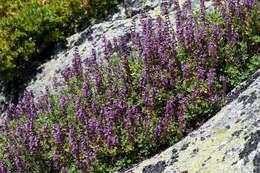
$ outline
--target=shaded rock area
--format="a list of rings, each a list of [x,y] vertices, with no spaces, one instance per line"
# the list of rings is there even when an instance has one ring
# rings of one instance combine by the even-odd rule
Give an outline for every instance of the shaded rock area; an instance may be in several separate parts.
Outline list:
[[[226,105],[212,118],[203,125],[197,130],[191,133],[181,141],[159,154],[156,155],[150,159],[144,161],[135,166],[124,173],[203,173],[207,172],[222,173],[260,173],[260,69],[249,78],[249,79],[238,86],[229,93],[226,100]]]

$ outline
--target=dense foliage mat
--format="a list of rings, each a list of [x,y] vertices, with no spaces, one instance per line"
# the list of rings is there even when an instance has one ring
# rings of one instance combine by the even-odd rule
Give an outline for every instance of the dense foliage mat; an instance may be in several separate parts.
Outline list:
[[[173,0],[176,11],[176,29],[171,26],[166,6],[163,10],[162,17],[158,16],[155,22],[149,17],[141,16],[142,33],[135,32],[135,19],[131,28],[131,53],[126,43],[126,37],[114,38],[112,43],[108,40],[104,39],[105,46],[103,63],[97,63],[95,49],[93,48],[91,57],[82,63],[76,48],[71,67],[65,68],[61,73],[64,80],[63,87],[56,96],[49,93],[50,89],[55,90],[57,86],[56,79],[54,79],[52,88],[46,87],[46,93],[35,101],[30,93],[26,93],[16,106],[10,102],[3,125],[3,131],[0,137],[0,172],[110,172],[119,170],[143,159],[160,150],[176,143],[186,134],[191,122],[197,122],[198,118],[207,119],[220,109],[225,97],[226,93],[254,73],[260,66],[259,45],[259,17],[257,13],[260,3],[253,0],[242,2],[238,0],[214,1],[215,10],[207,14],[203,1],[201,1],[199,12],[192,13],[190,0],[185,1],[181,11],[178,1]]]
[[[36,60],[38,55],[46,51],[46,48],[64,39],[68,33],[65,32],[73,29],[79,22],[86,21],[93,17],[101,16],[107,13],[109,9],[110,9],[117,4],[117,0],[41,0],[23,0],[25,1],[17,0],[0,0],[0,80],[11,81],[18,78],[22,75],[25,68],[30,68],[30,64]]]

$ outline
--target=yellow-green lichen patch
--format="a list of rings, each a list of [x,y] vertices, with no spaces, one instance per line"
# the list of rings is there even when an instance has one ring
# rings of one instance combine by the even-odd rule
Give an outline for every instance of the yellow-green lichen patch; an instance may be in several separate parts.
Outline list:
[[[172,153],[166,153],[168,154],[164,154],[160,156],[159,161],[166,161],[170,160],[171,156],[172,158]]]
[[[190,173],[191,172],[206,172],[212,170],[216,170],[216,172],[232,172],[231,169],[234,169],[234,171],[238,171],[242,170],[245,166],[243,165],[232,167],[232,164],[239,160],[239,155],[238,151],[241,147],[241,145],[244,146],[246,141],[244,139],[245,135],[241,135],[238,137],[233,137],[232,134],[237,130],[236,126],[228,131],[220,128],[211,130],[219,132],[214,134],[216,136],[212,136],[211,139],[204,142],[198,141],[195,145],[188,148],[184,151],[179,153],[179,158],[177,163],[180,171],[187,170],[187,166]],[[197,148],[200,150],[195,157],[190,157],[190,152]],[[251,170],[254,168],[251,162],[249,166],[248,164],[248,169]],[[224,146],[219,151],[218,147],[222,145]],[[232,152],[230,155],[228,151]],[[208,159],[210,155],[212,158]],[[253,133],[251,131],[247,133]],[[233,151],[234,149],[234,153],[232,153]]]
[[[66,41],[67,41],[67,45],[65,46],[69,47],[72,40],[71,38],[67,38]]]
[[[148,7],[152,6],[152,2],[150,1],[146,1],[142,6],[142,10],[144,10],[148,5]]]
[[[201,172],[202,170],[206,171],[208,170],[209,171],[213,169],[217,169],[221,171],[225,171],[225,169],[224,165],[230,165],[232,164],[234,160],[238,160],[238,156],[237,153],[235,158],[232,154],[232,156],[227,156],[225,157],[225,161],[223,164],[221,161],[225,155],[225,152],[229,149],[231,149],[234,145],[238,143],[242,144],[246,142],[242,139],[238,138],[234,140],[230,140],[229,136],[231,135],[226,136],[226,134],[220,134],[222,135],[217,135],[209,140],[203,142],[199,142],[185,150],[185,151],[179,153],[178,165],[175,165],[179,167],[180,171],[184,171],[188,168],[190,169],[189,172],[197,172],[197,171]],[[197,148],[198,148],[200,150],[199,151],[194,157],[190,157],[190,153]],[[223,148],[219,150],[218,148],[221,144],[225,146]],[[217,167],[220,162],[223,167]],[[208,157],[211,156],[211,158],[207,160]],[[206,164],[203,166],[201,165]]]
[[[182,6],[182,4],[186,1],[184,0],[179,0],[179,5]]]
[[[160,6],[157,7],[153,10],[149,12],[150,16],[153,18],[155,18],[159,15],[161,15],[161,11],[162,13]]]

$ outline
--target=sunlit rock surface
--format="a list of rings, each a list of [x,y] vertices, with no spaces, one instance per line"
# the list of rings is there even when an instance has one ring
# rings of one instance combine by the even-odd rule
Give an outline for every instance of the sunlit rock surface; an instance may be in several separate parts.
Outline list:
[[[254,75],[233,90],[228,96],[226,100],[226,104],[216,115],[197,130],[190,134],[178,143],[148,160],[142,162],[124,173],[207,173],[260,173],[260,68]]]

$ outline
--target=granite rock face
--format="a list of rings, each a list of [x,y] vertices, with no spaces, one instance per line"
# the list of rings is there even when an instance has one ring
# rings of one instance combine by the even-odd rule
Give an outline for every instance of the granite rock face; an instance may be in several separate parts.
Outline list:
[[[260,173],[260,68],[254,75],[233,90],[227,97],[226,104],[213,118],[208,121],[197,130],[191,133],[181,141],[159,154],[138,164],[138,165],[127,171],[124,173],[207,173]]]

